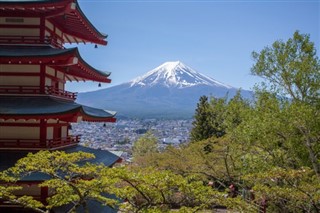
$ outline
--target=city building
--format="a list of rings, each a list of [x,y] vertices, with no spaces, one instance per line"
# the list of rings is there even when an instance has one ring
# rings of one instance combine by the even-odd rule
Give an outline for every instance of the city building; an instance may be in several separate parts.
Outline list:
[[[115,113],[82,105],[75,102],[77,94],[65,90],[65,84],[69,81],[94,81],[98,83],[110,83],[110,73],[98,70],[89,65],[81,56],[77,48],[65,48],[65,44],[76,44],[83,43],[94,46],[101,45],[107,45],[106,36],[95,28],[82,12],[76,0],[0,0],[0,171],[14,165],[17,159],[26,156],[28,152],[35,152],[41,150],[63,150],[67,152],[84,151],[100,155],[99,160],[110,167],[121,158],[107,151],[98,150],[78,145],[81,135],[73,135],[70,130],[71,123],[83,121],[96,122],[116,122]],[[44,201],[48,195],[48,189],[44,187],[40,188],[35,186],[42,180],[35,175],[19,183],[23,186],[28,186],[28,191],[33,195]]]

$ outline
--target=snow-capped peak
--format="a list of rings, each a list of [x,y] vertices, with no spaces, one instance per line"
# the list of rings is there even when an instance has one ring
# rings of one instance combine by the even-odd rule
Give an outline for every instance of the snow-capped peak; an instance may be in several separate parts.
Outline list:
[[[142,76],[136,78],[129,82],[131,86],[151,86],[160,85],[168,87],[176,87],[181,88],[190,87],[198,85],[209,85],[229,88],[233,88],[225,84],[219,82],[210,77],[204,75],[195,71],[191,68],[185,65],[179,61],[175,61],[173,62],[166,62],[152,70],[148,72]]]

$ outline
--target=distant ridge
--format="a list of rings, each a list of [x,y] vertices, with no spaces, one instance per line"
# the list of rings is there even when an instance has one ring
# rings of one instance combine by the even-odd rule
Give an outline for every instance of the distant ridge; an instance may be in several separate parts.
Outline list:
[[[199,100],[200,96],[205,95],[219,98],[227,95],[230,98],[235,95],[238,89],[220,82],[212,78],[197,72],[188,66],[179,61],[167,62],[144,74],[126,83],[115,86],[109,88],[91,92],[79,93],[77,102],[88,105],[101,108],[110,109],[118,112],[118,116],[124,116],[134,118],[164,118],[168,119],[185,118],[191,118],[194,114],[196,106]],[[253,95],[250,91],[242,90],[242,95],[249,98]]]

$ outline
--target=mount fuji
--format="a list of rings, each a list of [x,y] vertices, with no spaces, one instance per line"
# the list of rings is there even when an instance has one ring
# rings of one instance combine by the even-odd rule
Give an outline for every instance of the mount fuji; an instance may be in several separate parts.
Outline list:
[[[191,118],[194,114],[199,98],[203,95],[212,96],[218,98],[227,96],[230,98],[235,95],[238,89],[220,82],[210,77],[204,75],[183,64],[181,61],[167,62],[141,76],[138,77],[126,83],[115,86],[109,88],[91,92],[79,93],[77,102],[82,104],[105,109],[111,109],[117,111],[119,116],[135,118]],[[251,91],[241,90],[242,95],[249,99],[252,95]]]
[[[131,81],[131,87],[136,86],[144,86],[146,87],[161,86],[169,88],[171,87],[180,89],[200,85],[204,85],[222,87],[230,89],[233,87],[228,86],[202,74],[195,71],[191,68],[178,61],[175,62],[167,62],[152,70],[146,73],[146,74]]]

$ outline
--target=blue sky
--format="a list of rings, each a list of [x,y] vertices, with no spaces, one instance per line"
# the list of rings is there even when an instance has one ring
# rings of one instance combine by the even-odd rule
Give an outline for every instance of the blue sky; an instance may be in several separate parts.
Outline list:
[[[286,40],[291,37],[296,30],[309,34],[316,47],[319,57],[320,45],[320,1],[303,0],[299,1],[291,0],[246,1],[184,0],[144,0],[78,0],[82,10],[94,26],[100,31],[108,34],[108,46],[99,46],[96,50],[93,44],[78,45],[82,57],[92,66],[101,70],[112,72],[112,84],[102,84],[102,87],[98,87],[98,83],[87,82],[83,83],[68,83],[67,90],[80,92],[96,90],[124,83],[168,61],[180,61],[196,70],[217,80],[235,87],[246,89],[251,89],[260,79],[250,75],[250,69],[254,63],[251,57],[252,51],[259,51],[266,46],[270,45],[276,40]]]

